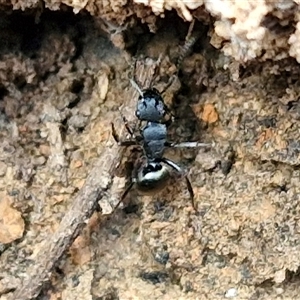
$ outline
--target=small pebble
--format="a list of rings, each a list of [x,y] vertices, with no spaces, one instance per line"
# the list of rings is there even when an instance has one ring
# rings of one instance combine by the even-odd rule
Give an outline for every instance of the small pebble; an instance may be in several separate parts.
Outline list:
[[[237,296],[237,289],[233,288],[231,288],[227,290],[225,294],[225,297],[228,298],[233,298]]]

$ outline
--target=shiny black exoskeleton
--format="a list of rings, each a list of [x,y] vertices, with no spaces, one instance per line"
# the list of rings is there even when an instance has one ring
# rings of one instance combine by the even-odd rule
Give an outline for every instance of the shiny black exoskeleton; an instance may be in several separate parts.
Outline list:
[[[161,95],[156,89],[148,89],[142,92],[134,82],[140,94],[135,114],[140,121],[140,125],[144,123],[140,128],[137,134],[130,127],[123,116],[125,126],[132,138],[121,142],[112,123],[112,133],[114,138],[120,146],[137,146],[142,150],[143,154],[141,158],[136,162],[133,170],[132,179],[129,185],[126,189],[116,207],[123,201],[135,183],[138,190],[145,194],[153,194],[162,190],[167,184],[171,176],[170,167],[185,178],[192,204],[195,210],[194,201],[194,193],[189,178],[182,168],[172,161],[164,157],[164,152],[166,147],[189,147],[210,146],[207,144],[202,144],[195,142],[188,142],[176,144],[167,141],[167,127],[173,119],[169,109],[165,104]]]
[[[161,95],[155,88],[151,89],[145,89],[139,97],[137,102],[137,106],[135,114],[139,120],[143,121],[147,121],[161,123],[169,123],[171,116],[169,108],[165,104]]]
[[[173,121],[173,117],[170,110],[165,103],[161,94],[157,89],[153,88],[149,88],[142,91],[139,87],[135,81],[131,80],[132,85],[134,86],[139,93],[139,97],[137,103],[135,114],[137,118],[141,121],[146,121],[166,124],[169,125]]]
[[[143,147],[145,154],[148,159],[158,159],[162,157],[163,157],[164,151],[167,144],[167,126],[164,124],[153,122],[149,122],[149,120],[143,128],[142,127],[141,134],[143,143]]]

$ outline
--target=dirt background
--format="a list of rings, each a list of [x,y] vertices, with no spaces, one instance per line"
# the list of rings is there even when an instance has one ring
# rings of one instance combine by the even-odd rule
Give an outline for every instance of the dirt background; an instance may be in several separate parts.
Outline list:
[[[126,205],[110,217],[101,215],[100,208],[94,213],[83,231],[56,265],[37,299],[299,299],[300,233],[299,221],[300,129],[298,44],[298,9],[296,1],[274,2],[241,8],[233,2],[227,16],[214,10],[208,3],[198,1],[192,8],[179,1],[166,2],[158,9],[154,0],[146,6],[137,3],[59,2],[1,2],[0,20],[0,299],[14,299],[14,291],[20,287],[42,246],[57,229],[102,150],[112,143],[110,122],[119,116],[118,108],[125,102],[124,91],[132,89],[130,82],[135,56],[162,57],[164,73],[153,83],[160,91],[174,73],[177,81],[164,97],[176,114],[176,123],[170,128],[170,136],[179,141],[196,140],[215,144],[212,149],[168,151],[168,156],[189,170],[199,213],[193,212],[184,181],[170,184],[162,194],[152,197],[142,197],[132,190]],[[177,65],[183,50],[191,18],[197,18],[193,31],[198,40],[189,48],[181,64]],[[246,31],[236,28],[244,21],[254,20]],[[221,31],[226,23],[228,33]],[[235,22],[229,12],[236,13]],[[258,34],[249,38],[249,32]]]

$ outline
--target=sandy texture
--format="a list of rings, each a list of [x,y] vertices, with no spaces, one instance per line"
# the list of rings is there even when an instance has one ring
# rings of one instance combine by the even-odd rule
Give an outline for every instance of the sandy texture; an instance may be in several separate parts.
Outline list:
[[[248,6],[238,1],[220,1],[217,7],[210,1],[177,1],[153,1],[137,4],[118,1],[105,2],[79,1],[45,3],[50,10],[41,7],[40,2],[18,1],[13,2],[14,12],[6,1],[0,16],[0,193],[0,299],[15,299],[15,290],[21,286],[40,256],[40,250],[58,228],[72,206],[72,201],[82,187],[101,153],[113,145],[110,123],[120,117],[119,109],[127,100],[134,63],[133,54],[156,57],[161,59],[154,85],[162,91],[172,78],[173,83],[164,94],[166,103],[172,107],[176,120],[169,130],[171,140],[213,142],[215,146],[208,150],[168,150],[167,155],[189,171],[195,194],[198,213],[193,212],[184,180],[172,181],[161,194],[144,198],[132,190],[123,208],[110,217],[101,215],[100,208],[86,221],[87,225],[62,258],[58,259],[38,299],[293,299],[299,299],[300,234],[299,103],[298,27],[297,3],[289,1],[257,1]],[[183,47],[190,25],[182,20],[191,16],[198,18],[191,34],[191,48]],[[125,180],[116,178],[114,189],[124,188]],[[32,12],[20,12],[26,8],[37,8]],[[99,203],[102,209],[111,203]],[[125,108],[124,114],[133,113]],[[177,12],[167,12],[174,7]]]

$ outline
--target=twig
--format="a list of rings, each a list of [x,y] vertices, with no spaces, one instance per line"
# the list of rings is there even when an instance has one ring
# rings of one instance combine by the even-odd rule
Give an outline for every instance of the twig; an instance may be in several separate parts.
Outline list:
[[[32,299],[38,296],[44,284],[48,281],[54,266],[56,265],[64,253],[70,246],[79,234],[94,211],[98,200],[104,201],[110,197],[109,189],[113,180],[115,168],[119,161],[122,155],[122,149],[115,143],[113,147],[108,147],[104,149],[99,158],[99,159],[87,178],[85,184],[76,196],[71,207],[62,220],[58,229],[53,236],[48,239],[39,252],[33,265],[24,275],[23,283],[17,289],[13,295],[13,300],[23,300]],[[150,59],[137,62],[136,69],[137,76],[140,82],[147,86],[155,71],[157,63]],[[126,114],[129,121],[133,121],[137,95],[136,89],[132,89],[133,93],[129,95],[128,100],[122,108],[130,113]]]

